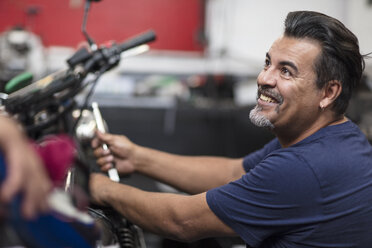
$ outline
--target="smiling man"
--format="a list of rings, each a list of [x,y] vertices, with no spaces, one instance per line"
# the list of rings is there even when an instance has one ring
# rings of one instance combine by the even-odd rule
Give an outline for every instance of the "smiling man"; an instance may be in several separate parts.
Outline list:
[[[287,147],[292,145],[324,127],[333,124],[347,121],[343,114],[336,114],[331,108],[331,104],[338,97],[342,90],[342,83],[337,80],[332,80],[326,84],[325,88],[319,89],[316,84],[317,76],[314,69],[317,61],[322,55],[322,48],[318,41],[307,38],[296,38],[288,36],[284,36],[276,40],[267,54],[263,71],[258,75],[258,95],[257,106],[251,111],[250,116],[252,122],[258,126],[269,128],[274,131],[283,147]],[[323,111],[327,109],[328,107],[329,111]]]
[[[97,203],[111,205],[131,221],[148,230],[174,239],[191,240],[214,236],[230,236],[239,235],[249,247],[370,247],[372,243],[372,168],[372,147],[358,127],[344,116],[353,89],[360,81],[364,67],[363,57],[360,53],[357,38],[338,20],[320,13],[307,11],[290,12],[286,18],[284,34],[275,41],[267,53],[263,69],[258,78],[257,106],[250,112],[250,120],[258,126],[270,129],[277,137],[261,149],[240,159],[208,157],[189,157],[166,153],[134,144],[124,136],[97,133],[97,138],[92,142],[97,160],[103,171],[107,171],[113,161],[123,175],[136,171],[173,186],[192,195],[183,195],[145,192],[132,187],[112,182],[105,176],[96,174],[92,175],[90,184],[93,198]],[[100,143],[107,143],[111,151],[105,151],[100,147]]]

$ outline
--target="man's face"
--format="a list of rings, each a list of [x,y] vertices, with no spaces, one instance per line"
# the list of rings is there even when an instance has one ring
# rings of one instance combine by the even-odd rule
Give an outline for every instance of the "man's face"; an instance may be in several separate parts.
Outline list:
[[[321,95],[316,86],[316,74],[314,70],[314,63],[321,50],[320,44],[315,41],[307,39],[296,39],[283,36],[274,42],[266,56],[264,67],[257,79],[258,85],[258,98],[256,108],[251,111],[250,116],[252,122],[258,126],[267,127],[280,132],[290,129],[296,129],[307,128],[316,120],[319,109],[319,104]]]

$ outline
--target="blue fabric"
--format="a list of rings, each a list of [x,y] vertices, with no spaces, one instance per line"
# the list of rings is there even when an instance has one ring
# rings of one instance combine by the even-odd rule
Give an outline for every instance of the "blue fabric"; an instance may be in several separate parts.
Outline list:
[[[6,170],[6,168],[4,158],[2,154],[0,152],[0,184],[5,180]]]
[[[96,241],[99,237],[99,233],[97,228],[94,223],[82,223],[68,217],[52,212],[40,215],[35,220],[25,220],[21,214],[21,204],[22,196],[18,195],[11,201],[10,209],[9,224],[12,226],[19,237],[28,246],[38,248],[60,248],[64,247],[79,248],[88,248],[95,247]],[[2,183],[6,175],[6,166],[3,155],[0,152],[0,183]],[[87,233],[88,235],[82,235],[82,233]]]
[[[372,148],[357,126],[350,121],[339,125],[325,127],[309,137],[288,148],[281,148],[276,138],[262,149],[249,155],[244,158],[243,166],[247,172],[241,179],[207,192],[207,202],[214,213],[241,236],[248,246],[257,247],[362,247],[372,248]]]
[[[91,237],[85,237],[80,234],[79,229],[84,229],[91,230],[91,234],[92,236],[95,232],[93,224],[87,224],[79,223],[73,220],[68,221],[68,218],[61,216],[59,219],[58,214],[50,213],[40,215],[36,220],[26,220],[20,215],[21,211],[21,198],[17,196],[12,203],[12,225],[22,240],[28,245],[32,247],[44,248],[48,248],[52,247],[57,248],[68,247],[75,248],[89,248],[94,247],[95,243],[88,242]]]

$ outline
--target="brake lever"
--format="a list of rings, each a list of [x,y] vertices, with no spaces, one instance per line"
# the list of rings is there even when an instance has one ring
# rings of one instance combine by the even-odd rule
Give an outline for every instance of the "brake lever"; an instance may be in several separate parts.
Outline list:
[[[106,133],[106,130],[101,113],[98,106],[97,102],[93,102],[92,104],[93,114],[96,124],[98,130],[102,133]],[[109,178],[113,181],[118,182],[120,181],[120,178],[117,170],[115,167],[114,161],[112,164],[112,167],[108,170],[108,174]],[[109,150],[108,146],[104,143],[102,146],[103,150]]]

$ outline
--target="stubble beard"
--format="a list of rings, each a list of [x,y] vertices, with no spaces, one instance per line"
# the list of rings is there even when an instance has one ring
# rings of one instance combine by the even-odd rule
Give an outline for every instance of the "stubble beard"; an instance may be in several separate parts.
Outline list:
[[[273,130],[274,128],[274,126],[266,116],[262,113],[261,114],[262,107],[260,107],[257,105],[256,104],[255,108],[250,111],[249,117],[252,123],[257,126],[260,127],[267,128],[265,129]]]

